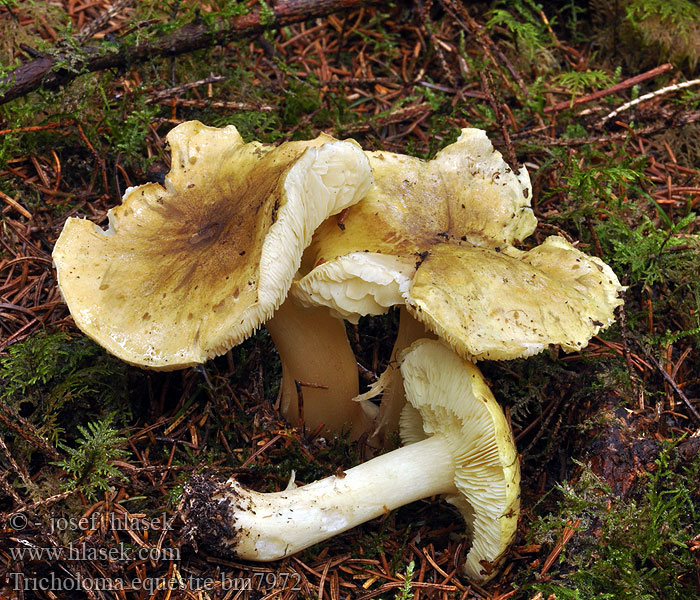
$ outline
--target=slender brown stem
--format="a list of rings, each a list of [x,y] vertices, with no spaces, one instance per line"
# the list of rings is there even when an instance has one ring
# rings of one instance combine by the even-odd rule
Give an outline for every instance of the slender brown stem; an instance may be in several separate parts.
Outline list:
[[[339,433],[344,426],[348,429],[352,428],[351,438],[356,439],[370,427],[370,419],[365,416],[361,403],[351,401],[358,393],[359,381],[356,360],[348,341],[343,321],[330,316],[327,308],[323,307],[308,309],[300,306],[289,297],[266,324],[280,356],[283,369],[281,411],[284,417],[293,425],[299,425],[299,397],[297,391],[297,384],[303,399],[303,424],[309,432],[323,423],[325,434]]]

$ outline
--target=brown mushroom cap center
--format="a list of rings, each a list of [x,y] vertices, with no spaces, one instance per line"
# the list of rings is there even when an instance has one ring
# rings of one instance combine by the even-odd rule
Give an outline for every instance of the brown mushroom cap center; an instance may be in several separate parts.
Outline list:
[[[245,181],[221,183],[208,189],[191,188],[164,203],[158,200],[149,207],[158,213],[156,228],[150,227],[143,220],[120,223],[119,234],[124,240],[121,251],[140,247],[155,240],[159,240],[154,253],[160,255],[158,260],[150,263],[150,276],[142,280],[136,291],[131,280],[128,287],[142,296],[154,295],[153,281],[167,284],[172,293],[153,300],[163,308],[177,313],[186,305],[191,304],[193,295],[199,296],[198,301],[214,310],[228,298],[240,299],[242,290],[248,290],[249,300],[254,302],[259,272],[259,263],[265,236],[274,222],[280,202],[276,178],[271,178],[251,190]],[[111,281],[108,271],[103,279],[103,284],[117,285],[128,283]],[[207,289],[200,289],[200,281],[208,281]],[[246,304],[239,303],[242,311]]]
[[[303,249],[320,221],[357,201],[372,183],[367,157],[355,143],[337,141],[325,135],[305,142],[287,142],[275,148],[255,142],[245,144],[233,125],[218,130],[194,121],[181,124],[168,134],[173,166],[162,185],[152,183],[127,190],[121,205],[109,211],[110,226],[105,232],[84,219],[68,219],[53,251],[61,291],[78,326],[114,354],[134,364],[162,369],[181,368],[222,353],[248,336],[277,309],[289,289]]]
[[[214,318],[213,313],[226,314],[226,322],[232,325],[241,321],[246,310],[258,300],[258,284],[260,277],[260,261],[266,236],[275,221],[284,196],[282,175],[289,166],[289,161],[269,160],[264,155],[262,160],[255,156],[257,166],[240,176],[240,161],[231,161],[231,174],[225,161],[207,184],[188,182],[188,167],[178,174],[177,185],[148,184],[132,191],[128,201],[113,210],[114,229],[108,235],[92,228],[80,243],[81,248],[74,254],[74,264],[62,277],[70,277],[83,261],[92,264],[100,292],[105,292],[100,302],[110,305],[106,309],[120,314],[120,326],[108,335],[117,340],[128,323],[149,322],[143,334],[154,340],[171,328],[182,331],[182,342],[170,339],[185,351],[194,338],[185,334],[182,325],[189,322],[196,328],[194,342],[209,335],[210,329],[222,327],[219,317]],[[143,311],[134,312],[130,307],[137,297],[148,301],[148,319],[142,319]]]
[[[215,242],[221,232],[223,225],[221,222],[215,221],[206,225],[196,233],[190,236],[189,241],[193,246],[199,246],[197,245],[207,244],[207,242]]]

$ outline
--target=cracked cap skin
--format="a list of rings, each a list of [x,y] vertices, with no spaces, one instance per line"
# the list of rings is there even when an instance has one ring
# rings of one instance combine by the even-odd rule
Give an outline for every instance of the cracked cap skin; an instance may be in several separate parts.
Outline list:
[[[245,144],[235,127],[213,128],[193,120],[177,126],[166,137],[172,153],[171,169],[163,185],[151,183],[126,190],[121,204],[108,212],[109,226],[105,231],[85,219],[68,219],[52,253],[60,290],[79,329],[109,351],[128,363],[156,369],[168,370],[199,364],[239,344],[272,315],[286,295],[314,229],[326,218],[357,202],[373,182],[367,158],[355,142],[335,140],[324,135],[309,141],[284,143],[277,147],[253,142]]]

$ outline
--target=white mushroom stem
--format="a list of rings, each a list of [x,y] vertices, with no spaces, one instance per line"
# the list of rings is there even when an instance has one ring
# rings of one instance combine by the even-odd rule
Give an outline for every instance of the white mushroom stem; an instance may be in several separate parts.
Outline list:
[[[272,493],[261,493],[247,490],[234,481],[229,482],[230,488],[218,495],[218,500],[228,502],[234,533],[231,539],[226,542],[234,553],[241,558],[258,561],[272,561],[293,554],[406,504],[439,494],[456,494],[454,461],[445,437],[438,434],[422,441],[402,447],[352,468],[339,476],[332,476],[295,489]]]
[[[281,413],[293,425],[304,425],[309,432],[324,424],[323,434],[338,433],[344,428],[351,431],[351,439],[355,439],[368,429],[373,415],[366,415],[366,409],[373,407],[370,403],[360,403],[351,401],[358,393],[358,373],[356,360],[348,341],[343,321],[330,316],[327,307],[305,308],[297,304],[293,298],[288,298],[265,325],[273,340],[281,359],[283,371],[281,398]]]

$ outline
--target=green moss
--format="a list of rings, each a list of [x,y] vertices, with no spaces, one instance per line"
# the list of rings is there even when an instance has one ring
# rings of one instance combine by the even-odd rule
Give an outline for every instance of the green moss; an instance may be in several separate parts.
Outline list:
[[[552,52],[555,42],[540,15],[543,6],[532,0],[516,0],[507,2],[501,1],[495,3],[495,7],[489,13],[487,27],[495,32],[506,30],[510,35],[509,41],[513,46],[519,61],[541,71],[546,71],[555,64]]]
[[[76,423],[82,422],[86,416],[98,417],[116,410],[116,420],[122,424],[129,420],[129,406],[127,402],[127,380],[128,368],[124,363],[105,353],[101,348],[85,337],[76,337],[61,333],[45,334],[41,333],[9,347],[7,355],[0,359],[0,400],[37,427],[39,434],[54,444],[66,433],[71,434],[75,431]],[[15,439],[16,451],[32,452],[30,447],[24,447],[22,439]]]
[[[660,344],[664,346],[686,337],[694,337],[700,342],[700,283],[696,275],[697,266],[700,261],[700,240],[695,232],[697,220],[694,212],[678,217],[669,225],[660,226],[639,210],[628,207],[625,212],[609,213],[606,220],[597,225],[596,230],[604,247],[608,252],[606,258],[616,272],[625,274],[632,291],[627,293],[631,300],[628,304],[629,325],[633,329],[648,320],[649,305],[642,305],[640,300],[645,295],[653,299],[652,303],[656,328],[650,335],[649,342],[653,345]]]
[[[531,540],[550,546],[561,537],[565,526],[579,521],[578,529],[548,574],[549,581],[528,585],[526,589],[532,589],[564,599],[586,600],[591,599],[638,600],[643,599],[686,600],[697,591],[695,577],[697,567],[691,549],[691,541],[695,534],[700,501],[697,491],[700,480],[700,456],[688,464],[683,464],[669,446],[663,449],[656,461],[656,469],[648,475],[636,500],[625,501],[613,495],[606,483],[586,468],[576,483],[558,487],[560,498],[557,511],[539,517],[532,525]]]
[[[404,574],[403,573],[404,581],[402,587],[399,592],[395,595],[394,600],[413,600],[414,595],[411,591],[411,586],[412,580],[414,573],[415,565],[414,561],[410,561],[406,567]]]
[[[263,0],[259,0],[260,8],[260,22],[262,26],[268,26],[274,23],[275,16],[274,12],[267,3]]]
[[[114,477],[123,479],[127,479],[112,462],[115,460],[127,456],[128,452],[122,448],[127,439],[111,426],[115,414],[113,414],[102,420],[87,423],[87,427],[78,426],[81,436],[77,441],[75,448],[59,442],[58,447],[66,453],[66,457],[54,463],[73,477],[64,482],[63,487],[66,490],[80,489],[89,500],[95,501],[99,492],[108,490],[110,486],[109,479]]]
[[[647,161],[646,156],[639,157],[628,151],[624,145],[613,148],[612,152],[604,152],[588,145],[582,147],[579,153],[560,148],[554,148],[547,151],[551,158],[543,164],[543,169],[557,169],[557,185],[550,187],[544,194],[545,199],[553,195],[563,194],[565,197],[558,212],[550,217],[568,225],[575,224],[578,229],[577,236],[585,239],[589,234],[585,225],[587,218],[598,219],[601,209],[615,211],[622,209],[623,198],[633,196],[648,198],[644,188],[647,182],[644,173]],[[567,137],[576,137],[585,132],[574,125],[570,125],[567,130]]]
[[[284,101],[281,110],[281,124],[283,131],[298,124],[301,119],[319,109],[321,104],[318,84],[314,82],[313,78],[309,81],[304,81],[292,79],[289,82],[289,86],[284,95]]]
[[[693,70],[697,64],[700,54],[697,43],[700,39],[700,8],[697,3],[690,0],[631,0],[626,7],[626,18],[635,33],[643,42],[647,46],[661,51],[663,55],[677,62],[688,61]]]
[[[700,6],[692,0],[623,0],[612,3],[605,0],[592,0],[590,8],[591,19],[596,25],[593,41],[603,49],[611,64],[622,62],[630,72],[636,72],[669,61],[690,71],[695,71],[700,57]]]
[[[606,221],[598,227],[599,234],[611,245],[610,263],[616,270],[628,274],[631,282],[646,285],[652,285],[672,279],[680,279],[671,275],[676,271],[688,269],[693,264],[697,264],[700,248],[695,237],[681,237],[695,221],[696,217],[694,213],[688,214],[668,229],[657,227],[648,216],[642,214],[640,225],[632,227],[618,215],[611,213]]]
[[[555,82],[568,90],[572,96],[572,103],[575,98],[583,93],[601,89],[611,86],[616,82],[606,71],[592,69],[587,71],[570,71],[562,73],[552,79]]]

